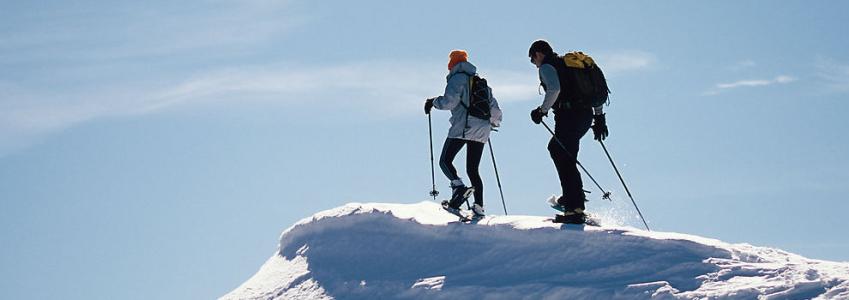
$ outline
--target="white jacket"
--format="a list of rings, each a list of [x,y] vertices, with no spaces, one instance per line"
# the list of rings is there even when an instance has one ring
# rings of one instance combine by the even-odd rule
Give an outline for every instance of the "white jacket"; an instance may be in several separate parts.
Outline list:
[[[502,119],[502,113],[494,96],[491,96],[491,116],[489,120],[485,120],[469,115],[466,108],[469,106],[469,81],[470,77],[476,74],[476,67],[468,62],[460,62],[452,68],[447,77],[447,84],[443,97],[442,95],[433,100],[434,108],[442,110],[451,110],[452,115],[448,122],[452,123],[448,133],[448,138],[455,138],[480,142],[485,143],[488,141],[490,132],[493,126],[498,127]],[[492,91],[490,87],[490,95],[492,95]],[[465,106],[460,104],[462,100]]]

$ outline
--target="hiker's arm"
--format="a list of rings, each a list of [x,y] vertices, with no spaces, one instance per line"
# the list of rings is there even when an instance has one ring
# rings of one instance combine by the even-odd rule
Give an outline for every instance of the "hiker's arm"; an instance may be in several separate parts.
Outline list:
[[[542,81],[546,88],[543,104],[540,106],[543,112],[548,112],[554,104],[558,97],[561,91],[558,74],[554,67],[549,64],[543,64],[539,69],[539,74]]]
[[[444,95],[436,98],[433,103],[435,108],[442,110],[451,110],[455,107],[460,103],[464,87],[467,83],[468,77],[459,75],[457,76],[452,76],[447,85],[445,89]]]

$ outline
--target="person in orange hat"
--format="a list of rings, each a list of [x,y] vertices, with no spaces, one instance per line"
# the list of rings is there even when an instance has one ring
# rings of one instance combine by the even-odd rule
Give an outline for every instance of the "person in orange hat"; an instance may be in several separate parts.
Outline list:
[[[484,147],[493,128],[499,126],[502,119],[502,112],[485,81],[476,75],[477,68],[468,61],[468,53],[463,50],[452,50],[449,55],[447,84],[443,95],[425,100],[425,113],[430,114],[432,108],[451,111],[449,132],[443,147],[439,162],[440,167],[450,182],[452,189],[452,199],[443,202],[443,207],[449,210],[458,211],[461,205],[470,195],[474,193],[474,204],[472,208],[474,215],[479,217],[485,214],[483,206],[483,184],[478,170]],[[472,186],[468,188],[459,176],[453,164],[453,160],[464,145],[467,149],[466,171]],[[481,92],[475,92],[472,97],[472,90]]]
[[[457,63],[462,62],[467,62],[468,60],[468,54],[466,51],[462,50],[452,50],[449,54],[448,70],[451,71],[453,67],[457,65]]]

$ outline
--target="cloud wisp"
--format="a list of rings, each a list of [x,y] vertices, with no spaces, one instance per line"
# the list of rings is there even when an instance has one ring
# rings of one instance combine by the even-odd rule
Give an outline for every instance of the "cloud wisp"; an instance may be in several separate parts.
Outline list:
[[[729,89],[743,87],[749,87],[766,86],[776,84],[783,84],[795,81],[796,79],[790,76],[782,75],[770,80],[759,79],[753,80],[742,80],[730,83],[721,83],[716,85],[716,88],[721,89]]]
[[[133,59],[183,59],[187,56],[196,57],[200,55],[213,56],[226,50],[250,49],[256,45],[272,41],[302,21],[303,17],[293,16],[286,13],[287,1],[218,1],[197,5],[176,3],[168,4],[114,3],[95,8],[85,8],[75,5],[55,4],[39,10],[23,9],[0,14],[0,60],[0,64],[29,64],[47,61],[60,61],[66,63],[102,63]]]
[[[746,59],[748,60],[743,60],[736,63],[728,67],[729,70],[736,72],[755,67],[757,65],[756,62],[750,59]]]
[[[820,58],[816,64],[816,69],[817,77],[821,79],[826,86],[827,90],[838,93],[842,93],[849,92],[849,65],[840,63],[830,59]]]
[[[655,66],[657,63],[657,59],[655,55],[649,52],[634,50],[626,50],[628,51],[606,52],[602,52],[596,57],[599,64],[607,75],[617,75],[628,72],[640,71],[648,69]]]
[[[741,88],[762,87],[781,84],[785,84],[797,81],[797,78],[791,76],[785,75],[781,75],[771,79],[759,79],[739,80],[734,82],[726,83],[719,83],[714,86],[714,88],[704,93],[704,95],[716,95],[724,91]]]
[[[4,70],[0,75],[0,154],[43,136],[83,122],[110,116],[146,113],[181,103],[184,99],[163,92],[174,88],[174,82],[179,82],[199,69],[210,68],[219,61],[229,59],[274,43],[309,17],[300,15],[292,16],[288,1],[249,0],[245,1],[215,1],[199,3],[164,2],[160,3],[110,3],[95,7],[59,2],[47,4],[34,9],[24,2],[10,5],[0,12],[0,69]]]

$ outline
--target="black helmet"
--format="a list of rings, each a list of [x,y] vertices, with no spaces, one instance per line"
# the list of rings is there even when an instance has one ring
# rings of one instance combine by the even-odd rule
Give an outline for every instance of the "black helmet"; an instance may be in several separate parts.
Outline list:
[[[532,55],[536,52],[540,52],[547,56],[553,53],[553,49],[552,48],[547,41],[541,39],[533,42],[529,50],[529,57],[534,56]]]

